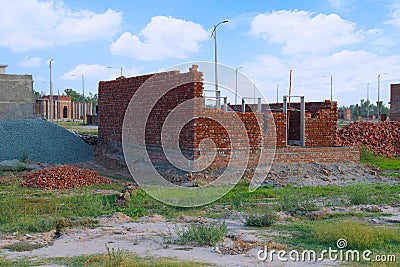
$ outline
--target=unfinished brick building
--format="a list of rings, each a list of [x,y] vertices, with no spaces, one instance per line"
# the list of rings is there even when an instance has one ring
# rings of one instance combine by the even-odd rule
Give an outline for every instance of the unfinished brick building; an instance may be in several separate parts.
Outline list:
[[[87,116],[93,115],[93,104],[89,102],[73,102],[70,96],[57,95],[53,95],[53,119],[58,120],[82,120],[87,121]],[[44,95],[37,99],[36,98],[35,109],[35,114],[39,115],[43,118],[48,119],[50,118],[50,95]]]
[[[275,161],[286,162],[324,162],[347,161],[359,161],[359,152],[356,148],[348,147],[334,147],[337,127],[337,103],[328,101],[305,103],[302,96],[300,102],[293,102],[294,96],[291,104],[287,97],[283,103],[264,105],[242,105],[230,106],[235,112],[220,108],[207,108],[203,105],[194,105],[192,113],[198,117],[186,124],[179,134],[179,147],[185,151],[192,151],[195,156],[199,148],[200,141],[206,138],[211,138],[215,143],[218,149],[218,155],[230,155],[233,145],[225,129],[217,122],[208,118],[218,118],[228,121],[234,121],[234,117],[239,116],[242,125],[232,125],[238,129],[244,125],[246,130],[252,156],[250,164],[259,160],[257,153],[263,137],[261,128],[265,126],[257,124],[257,120],[268,126],[268,119],[265,121],[266,110],[270,111],[273,116],[276,129],[276,146]],[[125,112],[131,99],[141,85],[155,74],[149,74],[130,78],[121,77],[111,81],[100,81],[99,86],[99,100],[98,105],[99,127],[99,139],[105,143],[120,146],[122,141],[122,131]],[[181,103],[191,99],[201,99],[203,95],[203,87],[202,72],[197,70],[197,66],[193,65],[188,72],[173,71],[160,73],[163,85],[167,86],[169,82],[178,79],[190,79],[194,82],[175,87],[159,99],[149,115],[146,126],[146,145],[150,147],[161,147],[161,131],[163,124],[169,113]],[[138,103],[136,113],[128,116],[140,116],[141,103]],[[240,136],[240,131],[233,130],[231,134]],[[224,162],[224,157],[220,158]]]
[[[391,88],[390,107],[390,120],[395,121],[400,121],[400,84],[391,84]]]

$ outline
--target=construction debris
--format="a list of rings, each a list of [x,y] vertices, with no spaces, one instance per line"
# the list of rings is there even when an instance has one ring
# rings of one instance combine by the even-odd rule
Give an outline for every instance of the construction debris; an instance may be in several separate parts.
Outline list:
[[[51,190],[55,189],[60,190],[79,187],[84,186],[98,184],[110,184],[111,180],[107,178],[99,176],[95,171],[79,169],[79,168],[71,166],[55,166],[57,167],[43,169],[35,172],[26,174],[21,177],[23,181],[22,184],[25,187],[37,188],[41,188]]]
[[[400,156],[400,122],[396,121],[382,121],[380,122],[355,122],[346,126],[338,131],[336,139],[336,144],[339,146],[353,146],[364,147],[370,149],[377,155],[392,157]]]

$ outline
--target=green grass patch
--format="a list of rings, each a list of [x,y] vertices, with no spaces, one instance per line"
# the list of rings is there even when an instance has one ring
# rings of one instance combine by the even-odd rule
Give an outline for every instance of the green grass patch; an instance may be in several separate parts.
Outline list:
[[[117,194],[111,195],[95,194],[89,191],[96,187],[59,191],[47,191],[39,189],[22,188],[18,185],[18,181],[13,183],[0,185],[0,232],[11,232],[18,231],[22,233],[33,232],[43,232],[56,229],[57,221],[64,218],[68,218],[72,219],[76,218],[95,217],[102,215],[109,215],[116,211],[114,203]],[[110,185],[109,189],[115,189],[115,185]],[[103,185],[99,188],[106,188]]]
[[[103,254],[91,255],[87,255],[75,257],[58,258],[48,259],[47,258],[47,262],[51,264],[56,264],[74,267],[88,266],[97,267],[147,267],[151,266],[170,267],[197,267],[210,266],[210,264],[200,263],[202,262],[184,261],[173,258],[169,258],[163,257],[164,258],[148,257],[140,257],[132,253],[126,252],[119,249],[115,249],[113,253],[111,248],[108,253]]]
[[[146,267],[150,266],[171,267],[199,267],[210,266],[210,264],[200,263],[202,262],[184,261],[173,258],[164,257],[160,258],[156,257],[141,257],[132,253],[130,253],[120,249],[111,249],[107,249],[107,252],[102,254],[89,255],[85,255],[73,257],[68,257],[48,258],[39,260],[26,258],[14,259],[8,259],[0,256],[0,267],[22,267],[39,266],[55,264],[58,265],[76,267],[86,266],[99,267]]]
[[[217,223],[203,224],[197,225],[193,223],[188,226],[187,228],[183,227],[175,227],[175,233],[177,234],[177,238],[176,243],[183,244],[198,243],[196,244],[203,245],[214,246],[223,239],[226,235],[227,231],[227,227],[225,222],[221,223]]]
[[[283,194],[281,194],[278,200],[278,206],[279,210],[284,211],[294,212],[299,211],[303,212],[308,211],[318,210],[319,208],[316,203],[315,198],[315,194],[311,191],[305,191],[293,189],[289,195],[289,193]]]
[[[370,150],[365,148],[361,148],[360,151],[360,159],[361,163],[368,163],[383,170],[400,170],[400,157],[390,158],[377,155],[376,155]]]
[[[85,134],[98,135],[98,128],[97,128],[90,126],[85,125],[81,122],[77,121],[78,122],[69,121],[65,121],[67,122],[56,122],[54,123],[66,129],[74,131],[78,133],[79,134]]]
[[[61,121],[57,122],[54,122],[54,123],[63,127],[79,126],[84,126],[84,125],[82,121]]]
[[[387,249],[391,250],[395,247],[400,249],[400,229],[382,226],[372,226],[366,223],[347,219],[347,220],[330,223],[324,223],[318,224],[313,227],[313,237],[316,242],[330,246],[335,247],[338,239],[344,238],[347,242],[347,248],[352,249]]]
[[[3,249],[7,249],[11,251],[21,252],[26,251],[32,251],[32,250],[44,247],[46,245],[27,243],[29,242],[20,242],[4,247],[3,248]]]
[[[368,249],[374,252],[374,254],[381,253],[398,253],[400,250],[400,227],[384,225],[379,226],[371,225],[365,222],[359,221],[356,217],[346,218],[341,218],[329,219],[318,221],[308,221],[294,222],[287,224],[274,225],[269,228],[267,232],[262,234],[267,240],[271,239],[269,231],[274,232],[274,241],[288,245],[289,249],[295,249],[300,251],[305,250],[313,250],[319,252],[330,247],[337,250],[337,240],[344,239],[348,242],[346,249],[354,249],[363,250]]]

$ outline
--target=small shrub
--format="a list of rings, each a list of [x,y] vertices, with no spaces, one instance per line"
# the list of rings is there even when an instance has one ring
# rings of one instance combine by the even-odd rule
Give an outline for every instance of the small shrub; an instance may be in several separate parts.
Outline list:
[[[224,238],[227,232],[227,227],[225,222],[221,223],[212,223],[208,225],[195,225],[194,223],[190,224],[187,228],[181,228],[175,227],[175,231],[177,235],[177,239],[176,242],[182,244],[191,243],[193,242],[202,245],[214,246],[215,245]]]
[[[28,159],[31,153],[31,151],[27,149],[24,149],[21,153],[21,161],[22,163],[26,163],[26,162]]]
[[[270,226],[276,222],[277,218],[276,214],[272,212],[266,212],[268,213],[258,214],[251,214],[246,217],[244,225],[246,226],[265,227]]]

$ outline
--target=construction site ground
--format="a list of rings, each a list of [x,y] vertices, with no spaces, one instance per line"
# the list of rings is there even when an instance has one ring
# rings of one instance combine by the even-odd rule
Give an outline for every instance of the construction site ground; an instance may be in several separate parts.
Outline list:
[[[110,179],[113,183],[60,190],[50,190],[22,187],[21,175],[42,169],[53,168],[51,164],[45,164],[14,162],[11,167],[0,167],[0,222],[0,266],[131,266],[134,261],[139,266],[310,266],[310,261],[262,261],[257,258],[258,251],[263,248],[290,251],[337,249],[336,239],[347,239],[347,249],[371,250],[374,255],[394,255],[396,262],[385,262],[385,266],[397,266],[400,261],[400,181],[399,168],[383,169],[376,167],[376,162],[320,164],[284,163],[274,164],[263,186],[251,194],[248,189],[248,182],[245,178],[230,192],[218,201],[201,207],[183,208],[169,206],[155,200],[134,185],[125,185],[131,180],[129,172],[121,161],[123,156],[100,146],[95,149],[95,160],[74,165],[80,168],[94,170],[100,175]],[[221,225],[224,221],[227,227],[225,237],[214,245],[200,245],[195,242],[180,242],[179,232],[192,226],[210,225]],[[311,263],[316,266],[365,266],[366,262],[349,262],[326,259]],[[252,215],[265,215],[272,219],[270,225],[261,227],[251,224]],[[126,206],[116,206],[116,199],[130,192]],[[193,180],[191,186],[204,182]]]

